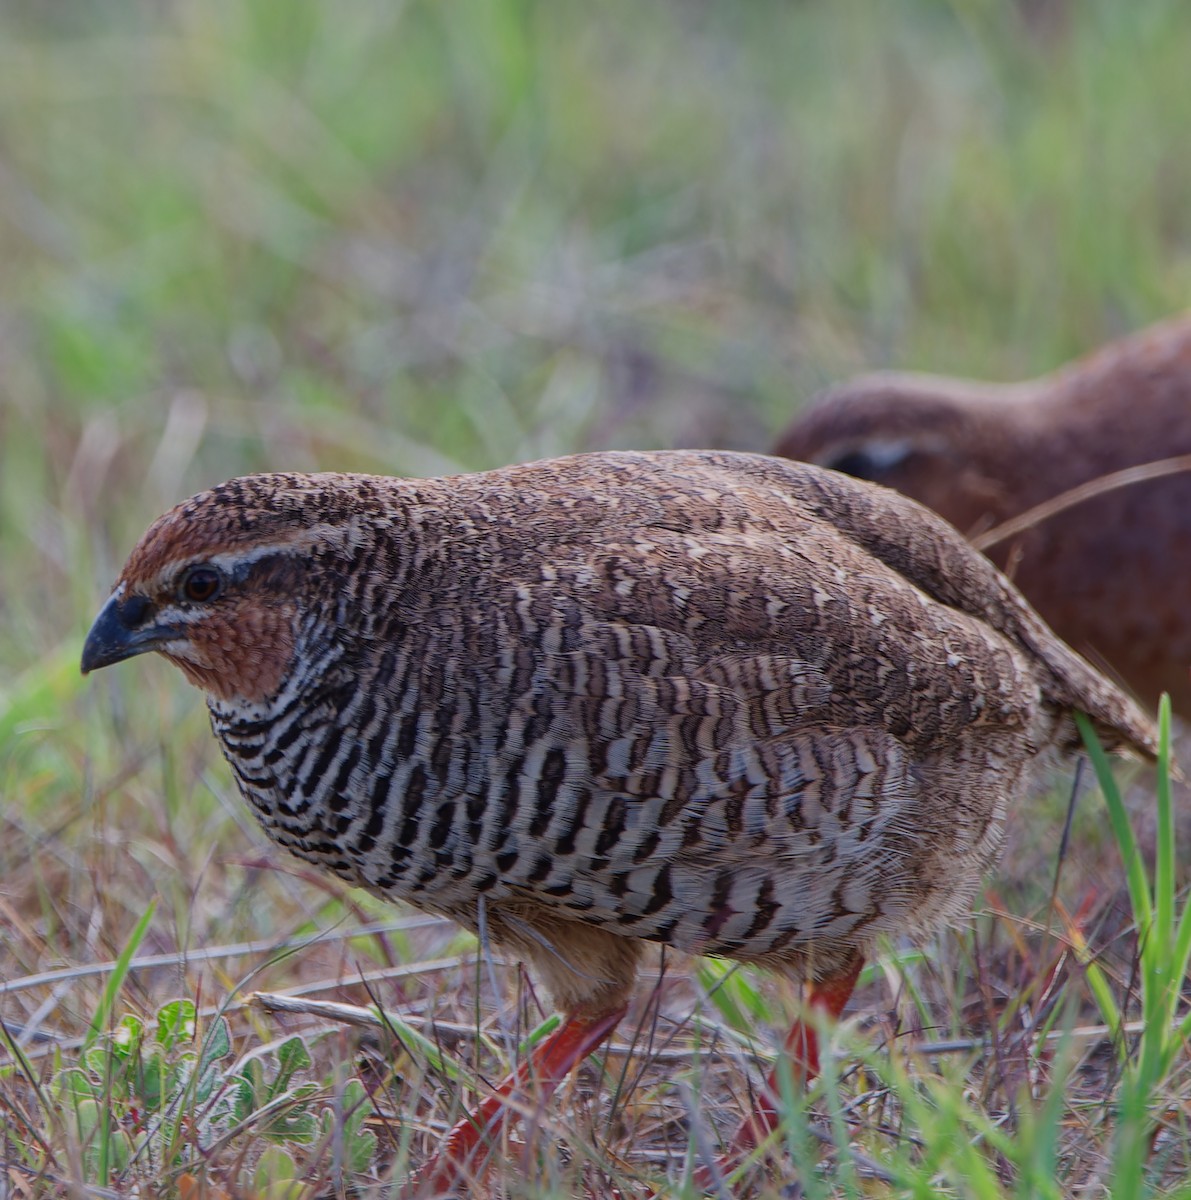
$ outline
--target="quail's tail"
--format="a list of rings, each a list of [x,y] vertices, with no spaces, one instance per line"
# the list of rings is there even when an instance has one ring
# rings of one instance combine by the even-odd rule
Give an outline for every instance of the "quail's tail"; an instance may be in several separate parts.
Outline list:
[[[1082,711],[1092,721],[1096,734],[1107,750],[1115,752],[1133,752],[1148,760],[1157,758],[1158,734],[1156,721],[1121,689],[1109,681],[1056,638],[1048,648],[1047,663],[1055,672],[1051,688],[1043,687],[1051,700],[1061,709]],[[1072,740],[1078,746],[1078,734],[1072,725]]]

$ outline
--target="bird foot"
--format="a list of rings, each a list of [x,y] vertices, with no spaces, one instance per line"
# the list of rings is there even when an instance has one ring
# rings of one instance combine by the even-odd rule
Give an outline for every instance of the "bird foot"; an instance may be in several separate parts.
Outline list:
[[[780,1124],[780,1085],[776,1066],[768,1076],[753,1112],[743,1119],[725,1152],[712,1163],[706,1163],[696,1170],[693,1179],[696,1191],[726,1195],[724,1181]],[[818,1075],[820,1068],[820,1048],[814,1020],[807,1022],[799,1018],[794,1023],[785,1041],[785,1050],[795,1084],[804,1087]],[[806,1007],[837,1021],[852,994],[864,961],[859,959],[845,973],[807,986]]]
[[[398,1200],[430,1200],[434,1197],[470,1196],[486,1172],[492,1152],[512,1109],[523,1108],[530,1103],[544,1103],[578,1064],[591,1054],[619,1023],[628,1007],[623,1005],[617,1009],[592,1016],[570,1015],[559,1029],[535,1048],[529,1059],[510,1074],[476,1109],[456,1124],[437,1153],[408,1179]]]

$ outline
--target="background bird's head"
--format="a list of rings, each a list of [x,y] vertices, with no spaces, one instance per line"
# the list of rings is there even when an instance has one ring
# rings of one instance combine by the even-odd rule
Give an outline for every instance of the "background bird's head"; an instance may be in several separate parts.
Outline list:
[[[863,376],[823,394],[783,432],[773,451],[779,456],[805,461],[887,486],[926,504],[966,533],[1002,519],[1013,504],[994,465],[1007,434],[997,410],[1005,403],[1007,389],[913,373],[889,372]]]
[[[183,502],[153,523],[132,552],[86,639],[82,659],[83,673],[150,651],[157,651],[181,668],[191,682],[221,700],[259,701],[279,690],[294,657],[299,619],[311,591],[305,585],[314,566],[324,571],[360,541],[360,491],[344,476],[275,474],[237,478]]]

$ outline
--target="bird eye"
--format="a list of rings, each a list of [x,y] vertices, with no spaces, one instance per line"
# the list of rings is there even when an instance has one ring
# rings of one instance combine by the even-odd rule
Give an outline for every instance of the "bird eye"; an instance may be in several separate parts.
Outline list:
[[[204,565],[188,568],[182,575],[179,586],[179,595],[183,600],[198,603],[206,603],[216,598],[222,589],[222,576],[216,568]]]
[[[821,460],[822,465],[864,480],[883,482],[891,471],[902,466],[920,448],[908,439],[892,439],[876,438],[836,454],[832,458]]]
[[[852,450],[825,464],[832,469],[863,480],[875,481],[879,480],[883,472],[871,456],[861,450]]]

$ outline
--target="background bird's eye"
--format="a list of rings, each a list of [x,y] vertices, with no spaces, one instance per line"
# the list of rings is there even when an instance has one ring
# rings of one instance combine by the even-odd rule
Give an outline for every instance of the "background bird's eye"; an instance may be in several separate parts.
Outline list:
[[[213,600],[221,591],[222,577],[218,570],[209,566],[196,566],[186,570],[181,579],[179,589],[181,598],[190,602],[201,603]]]
[[[854,450],[843,454],[836,458],[824,464],[830,468],[863,480],[878,481],[884,472],[874,458],[862,450]]]
[[[864,480],[883,482],[894,469],[901,468],[919,448],[908,439],[899,438],[893,439],[875,438],[863,444],[838,453],[829,459],[821,460],[822,465]]]

